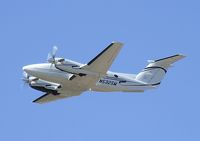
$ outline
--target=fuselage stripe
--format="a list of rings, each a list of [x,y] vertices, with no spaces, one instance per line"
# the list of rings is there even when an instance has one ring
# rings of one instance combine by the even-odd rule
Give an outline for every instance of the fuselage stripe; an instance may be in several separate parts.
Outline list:
[[[166,74],[167,72],[167,70],[165,68],[156,66],[152,66],[154,67],[148,67],[144,68],[143,72],[144,71],[148,71],[154,69],[162,69]]]

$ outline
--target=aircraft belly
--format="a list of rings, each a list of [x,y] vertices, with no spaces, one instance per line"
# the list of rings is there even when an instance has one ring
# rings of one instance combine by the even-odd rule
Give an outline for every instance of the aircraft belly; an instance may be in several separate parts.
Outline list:
[[[154,87],[146,86],[123,86],[119,85],[113,86],[98,84],[100,85],[96,85],[96,87],[92,88],[93,91],[106,92],[110,92],[115,91],[115,92],[119,91],[128,92],[142,92],[148,89],[152,89]]]

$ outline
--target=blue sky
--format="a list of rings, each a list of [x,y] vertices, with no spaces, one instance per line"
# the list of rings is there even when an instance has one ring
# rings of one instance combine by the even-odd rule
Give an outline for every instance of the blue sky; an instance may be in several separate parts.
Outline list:
[[[32,1],[22,0],[15,1],[8,0],[4,1],[0,1],[0,19],[1,69],[0,136],[0,140],[15,140],[26,141],[45,140],[52,141],[56,140],[63,141],[69,140],[74,141],[97,141],[108,140],[123,141],[121,140],[131,141],[135,140],[140,141],[175,141],[179,140],[184,141],[200,141],[200,123],[199,102],[200,96],[198,91],[199,85],[199,60],[200,16],[199,1],[173,0],[162,1],[156,0],[142,0],[138,1],[132,0],[98,0],[100,1],[88,0],[81,1],[75,0],[36,0]],[[84,63],[86,63],[91,59],[112,41],[120,41],[126,44],[110,69],[114,71],[133,73],[137,73],[147,64],[146,60],[151,59],[156,59],[179,53],[185,54],[187,58],[177,63],[170,70],[159,89],[142,93],[96,93],[86,92],[81,96],[45,105],[38,105],[30,102],[40,96],[40,92],[24,87],[20,79],[22,78],[22,66],[35,63],[46,62],[47,54],[55,44],[59,47],[58,55],[67,58]]]

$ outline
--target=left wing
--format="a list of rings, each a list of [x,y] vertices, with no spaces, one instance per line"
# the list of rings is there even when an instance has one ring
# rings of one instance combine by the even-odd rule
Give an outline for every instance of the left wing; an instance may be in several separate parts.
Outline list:
[[[55,95],[51,93],[47,93],[44,95],[40,97],[33,101],[35,103],[43,104],[58,100],[68,98],[73,96],[77,96],[81,94],[81,92],[69,91],[68,91],[64,94]]]

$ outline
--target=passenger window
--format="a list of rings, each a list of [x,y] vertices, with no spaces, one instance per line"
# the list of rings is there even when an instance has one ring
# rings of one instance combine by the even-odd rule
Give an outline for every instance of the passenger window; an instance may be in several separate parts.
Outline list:
[[[114,77],[118,78],[118,75],[115,74]]]
[[[124,80],[122,81],[118,82],[120,83],[126,83],[128,81]]]

